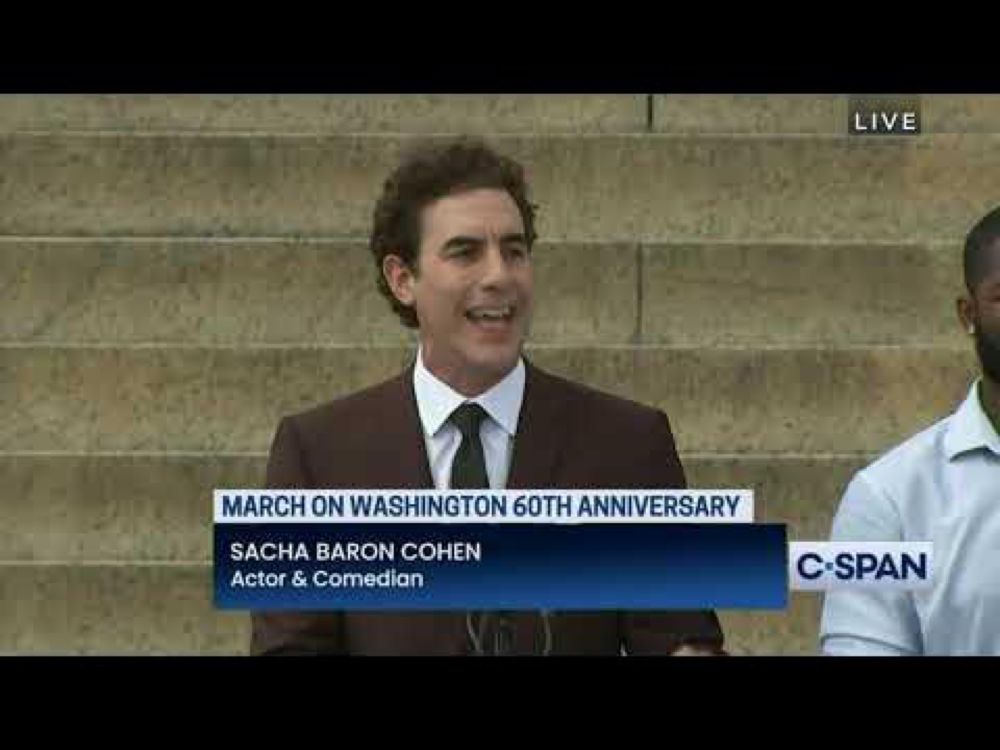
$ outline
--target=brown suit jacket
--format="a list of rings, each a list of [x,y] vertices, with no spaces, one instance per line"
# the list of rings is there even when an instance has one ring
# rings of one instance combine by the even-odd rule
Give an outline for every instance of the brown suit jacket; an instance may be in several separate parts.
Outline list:
[[[526,361],[526,384],[507,488],[682,488],[686,481],[665,413],[615,397],[546,373]],[[268,488],[384,488],[417,489],[433,487],[413,389],[412,366],[396,378],[281,421],[272,446],[267,469]],[[252,614],[252,654],[302,654],[437,655],[471,653],[464,612],[258,612]],[[721,649],[724,636],[714,612],[559,612],[550,616],[552,654],[667,654],[685,642]],[[544,637],[540,614],[526,611],[513,617],[513,653],[540,653]]]

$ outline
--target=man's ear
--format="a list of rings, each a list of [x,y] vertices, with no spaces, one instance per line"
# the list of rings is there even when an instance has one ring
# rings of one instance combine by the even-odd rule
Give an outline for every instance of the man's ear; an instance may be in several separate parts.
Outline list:
[[[965,332],[970,335],[974,334],[975,330],[975,302],[967,295],[961,295],[956,302],[956,308],[959,319]]]
[[[415,279],[415,272],[399,255],[390,254],[385,256],[382,262],[382,272],[389,288],[400,303],[407,306],[413,306],[414,300],[413,283]]]

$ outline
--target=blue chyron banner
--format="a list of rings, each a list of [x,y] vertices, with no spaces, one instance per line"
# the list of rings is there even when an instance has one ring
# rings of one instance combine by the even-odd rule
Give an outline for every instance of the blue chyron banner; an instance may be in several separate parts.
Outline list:
[[[214,586],[216,607],[237,610],[386,610],[531,609],[576,610],[625,609],[784,609],[787,605],[788,588],[786,527],[782,524],[490,524],[218,523],[214,529]]]

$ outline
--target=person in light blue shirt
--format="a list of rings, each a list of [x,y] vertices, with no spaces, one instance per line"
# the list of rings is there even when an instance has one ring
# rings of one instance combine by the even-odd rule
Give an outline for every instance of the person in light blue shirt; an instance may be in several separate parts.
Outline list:
[[[956,412],[909,439],[856,474],[848,486],[834,520],[831,537],[835,541],[931,541],[933,545],[932,587],[913,591],[843,589],[828,591],[824,603],[820,635],[822,652],[831,655],[1000,655],[1000,384],[1000,211],[999,207],[980,220],[967,236],[964,253],[964,273],[967,292],[957,301],[958,314],[964,328],[974,341],[982,373]]]

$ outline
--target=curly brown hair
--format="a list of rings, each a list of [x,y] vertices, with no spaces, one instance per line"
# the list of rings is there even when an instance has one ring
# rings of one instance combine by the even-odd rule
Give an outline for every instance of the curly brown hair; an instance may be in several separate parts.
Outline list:
[[[507,191],[520,211],[529,252],[534,244],[536,206],[530,202],[523,167],[514,160],[498,153],[481,140],[464,137],[446,142],[421,142],[405,155],[400,164],[384,182],[382,192],[374,208],[370,247],[375,262],[378,288],[406,327],[418,328],[415,311],[397,300],[389,287],[382,270],[383,259],[390,254],[398,255],[414,273],[418,273],[418,257],[421,237],[420,216],[426,206],[443,197],[474,189],[493,188]]]

